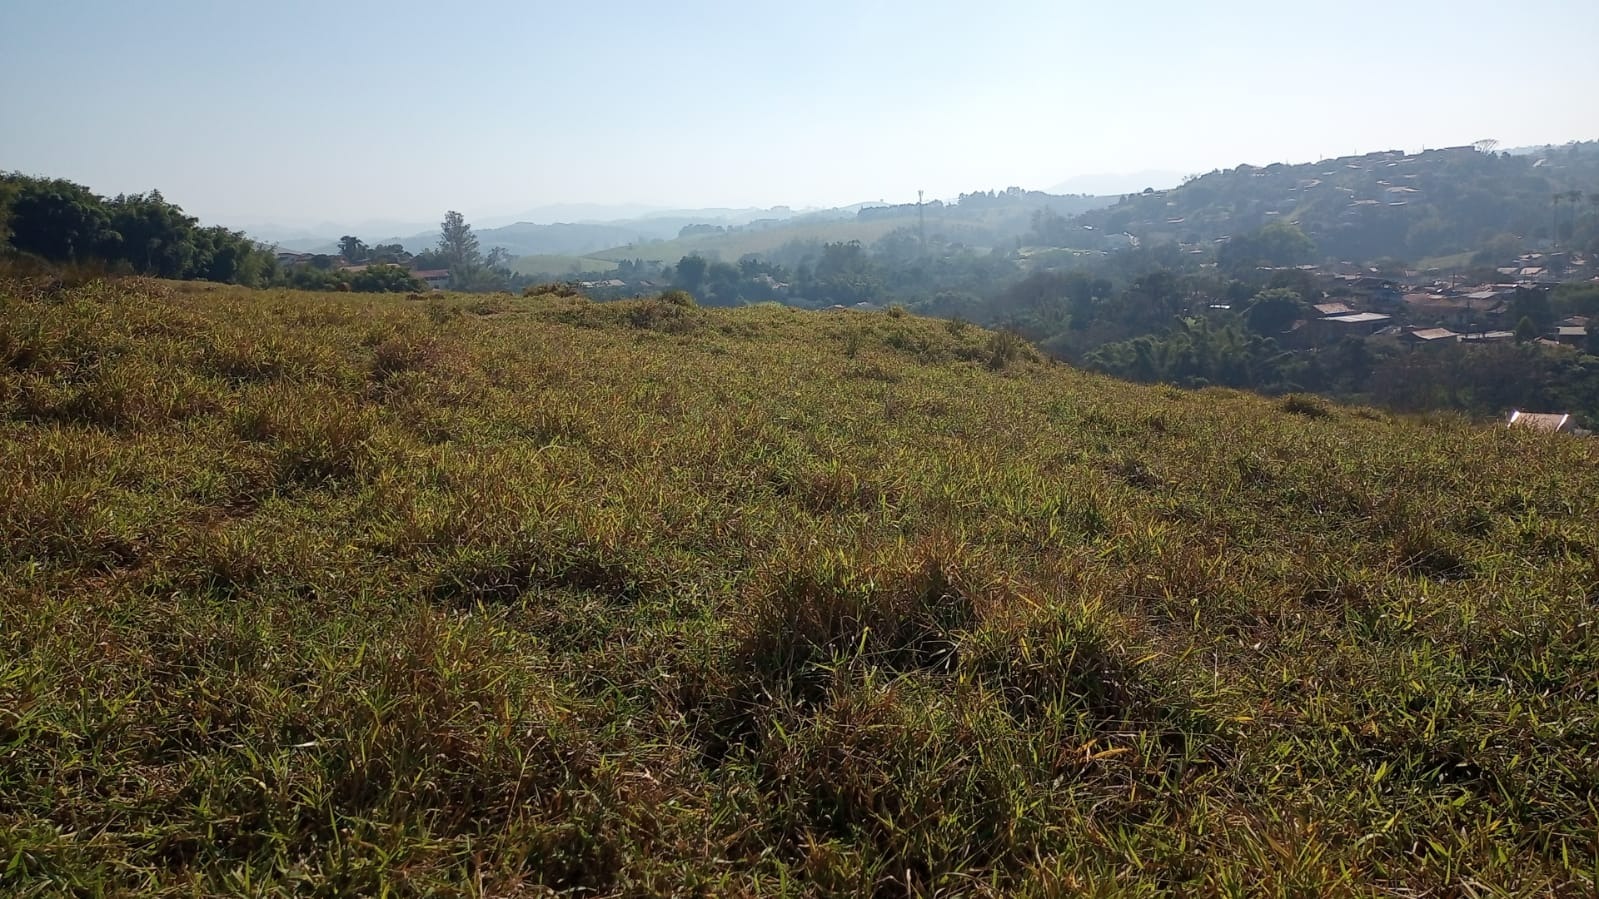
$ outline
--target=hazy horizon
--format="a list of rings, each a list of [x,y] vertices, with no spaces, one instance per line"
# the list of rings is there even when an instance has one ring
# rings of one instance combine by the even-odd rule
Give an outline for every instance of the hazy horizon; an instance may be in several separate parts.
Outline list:
[[[1593,139],[1598,123],[1580,98],[1599,86],[1599,4],[1536,0],[1509,19],[1500,4],[1423,2],[1404,8],[1362,1],[1331,16],[1242,2],[1220,9],[1161,2],[1125,17],[1112,10],[1067,11],[1054,4],[883,3],[866,10],[835,2],[750,13],[746,3],[616,4],[599,20],[572,4],[477,3],[450,16],[416,2],[324,7],[295,0],[264,10],[176,0],[151,10],[97,0],[21,0],[0,17],[0,73],[13,88],[0,97],[0,169],[68,178],[106,194],[158,189],[193,215],[230,226],[433,221],[447,208],[490,223],[532,208],[577,204],[671,208],[832,207],[875,199],[902,202],[1014,185],[1045,190],[1079,176],[1144,172],[1197,173],[1244,163],[1301,162],[1380,149],[1417,150],[1495,137],[1506,147]],[[1537,42],[1517,43],[1530,21],[1539,23]]]

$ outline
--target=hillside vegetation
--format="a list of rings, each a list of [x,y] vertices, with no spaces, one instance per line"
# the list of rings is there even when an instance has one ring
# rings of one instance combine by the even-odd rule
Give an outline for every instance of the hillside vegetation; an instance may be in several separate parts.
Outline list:
[[[505,296],[412,301],[131,281],[0,287],[0,879],[9,894],[854,894],[903,895],[1589,893],[1599,871],[1599,444],[1439,418],[1413,422],[1309,399],[1133,386],[1045,362],[1010,336],[910,316]]]
[[[1219,239],[1241,236],[1274,222],[1294,222],[1314,243],[1320,257],[1364,262],[1386,258],[1412,261],[1478,250],[1496,243],[1555,239],[1563,246],[1587,249],[1599,236],[1599,200],[1599,142],[1587,142],[1524,155],[1487,152],[1468,147],[1409,154],[1391,151],[1292,165],[1248,166],[1212,172],[1170,190],[1150,191],[1045,230],[1061,245],[1096,245],[1100,234],[1126,231],[1144,241],[1210,245]]]

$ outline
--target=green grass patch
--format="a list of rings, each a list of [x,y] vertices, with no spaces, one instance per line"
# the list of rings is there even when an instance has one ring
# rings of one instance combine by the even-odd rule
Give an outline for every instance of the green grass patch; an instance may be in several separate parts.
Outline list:
[[[1446,418],[1409,420],[1304,398],[1133,386],[1047,362],[1017,337],[900,314],[826,314],[769,306],[717,311],[663,299],[602,303],[552,295],[407,299],[179,287],[131,281],[0,286],[0,882],[9,894],[710,895],[1445,894],[1586,894],[1599,870],[1599,444]]]

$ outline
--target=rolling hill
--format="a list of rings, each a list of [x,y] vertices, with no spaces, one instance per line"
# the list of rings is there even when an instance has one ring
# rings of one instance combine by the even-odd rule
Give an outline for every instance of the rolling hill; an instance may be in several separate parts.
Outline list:
[[[711,259],[734,261],[747,254],[766,256],[790,244],[816,244],[857,241],[868,245],[899,229],[916,233],[924,225],[929,238],[983,248],[1007,246],[1029,231],[1034,211],[1046,208],[1066,217],[1106,205],[1112,198],[1056,195],[1033,191],[1015,191],[996,194],[975,193],[954,202],[929,201],[919,213],[915,204],[864,207],[847,214],[838,209],[781,220],[764,220],[729,228],[723,233],[697,234],[660,242],[620,246],[588,255],[609,260],[641,259],[673,264],[686,255],[698,254]]]
[[[1204,175],[1168,190],[1146,192],[1082,216],[1075,224],[1104,232],[1127,232],[1147,243],[1176,242],[1200,247],[1280,221],[1296,223],[1315,242],[1320,253],[1333,259],[1368,261],[1384,258],[1415,260],[1477,250],[1502,234],[1529,242],[1547,239],[1591,211],[1585,197],[1599,193],[1599,141],[1520,154],[1482,152],[1470,147],[1427,151],[1418,154],[1390,151],[1297,165],[1241,166]],[[1554,199],[1578,191],[1583,208]]]
[[[1415,421],[1309,399],[1133,386],[1045,362],[1013,336],[901,314],[811,313],[771,305],[712,311],[661,299],[601,304],[557,296],[380,299],[131,280],[0,285],[0,877],[13,894],[630,895],[1227,893],[1257,895],[1578,894],[1594,889],[1599,811],[1599,443],[1441,417]]]

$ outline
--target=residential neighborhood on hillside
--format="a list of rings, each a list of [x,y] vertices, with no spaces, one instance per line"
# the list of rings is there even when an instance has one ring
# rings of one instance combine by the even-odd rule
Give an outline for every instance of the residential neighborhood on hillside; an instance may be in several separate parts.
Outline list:
[[[1550,346],[1591,350],[1589,316],[1572,315],[1556,320],[1537,311],[1548,307],[1548,295],[1557,284],[1577,282],[1599,283],[1599,276],[1590,257],[1576,253],[1528,253],[1495,270],[1502,276],[1493,282],[1474,282],[1410,272],[1380,274],[1374,270],[1361,271],[1352,266],[1330,267],[1303,265],[1291,269],[1309,275],[1321,294],[1281,338],[1289,346],[1320,346],[1348,337],[1397,339],[1414,347],[1447,343],[1535,340]],[[1532,334],[1516,332],[1523,318],[1530,318],[1537,330]]]

